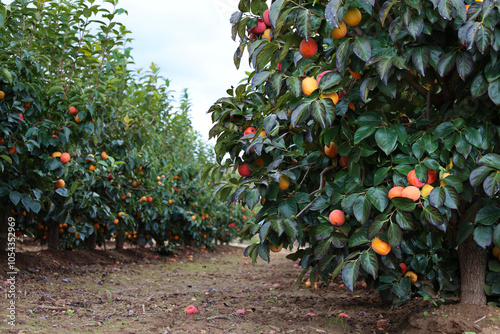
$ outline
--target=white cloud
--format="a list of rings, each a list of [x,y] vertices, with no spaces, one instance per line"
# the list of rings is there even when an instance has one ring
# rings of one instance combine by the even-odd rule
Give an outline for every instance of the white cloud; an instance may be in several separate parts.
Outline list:
[[[226,95],[226,90],[235,85],[244,77],[244,71],[250,69],[245,65],[249,62],[243,59],[240,70],[236,70],[233,61],[233,54],[239,44],[231,40],[231,27],[229,21],[231,14],[237,10],[238,0],[192,0],[188,2],[169,0],[120,0],[118,7],[128,10],[129,16],[121,15],[119,19],[132,33],[132,52],[137,68],[147,69],[153,61],[161,67],[161,75],[171,80],[171,88],[176,91],[176,98],[184,88],[188,88],[192,105],[192,120],[194,128],[201,133],[204,139],[208,139],[208,133],[212,126],[210,116],[205,113],[217,99]]]

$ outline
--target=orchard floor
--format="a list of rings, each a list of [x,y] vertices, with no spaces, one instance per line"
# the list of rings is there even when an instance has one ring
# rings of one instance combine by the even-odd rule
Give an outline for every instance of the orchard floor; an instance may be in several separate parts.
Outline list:
[[[16,265],[21,271],[16,280],[16,313],[15,328],[7,324],[7,285],[5,281],[6,253],[0,253],[1,285],[0,333],[122,333],[384,333],[500,333],[500,312],[496,308],[448,304],[437,307],[430,300],[415,299],[398,308],[380,302],[376,291],[360,287],[351,292],[338,282],[320,283],[317,289],[305,287],[303,283],[298,290],[294,290],[295,279],[302,270],[287,259],[285,251],[275,254],[270,264],[260,261],[254,266],[244,263],[243,248],[220,246],[214,253],[196,248],[183,248],[176,251],[177,257],[158,257],[156,253],[140,249],[81,251],[59,251],[17,252]],[[191,304],[199,308],[197,313],[187,316],[183,310]],[[245,310],[243,315],[236,310]],[[342,313],[349,317],[338,317]],[[188,255],[193,255],[191,262]]]

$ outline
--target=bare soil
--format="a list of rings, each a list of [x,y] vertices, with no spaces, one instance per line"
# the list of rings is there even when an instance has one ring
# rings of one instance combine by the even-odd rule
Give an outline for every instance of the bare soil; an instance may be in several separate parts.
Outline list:
[[[382,303],[377,292],[360,284],[352,293],[338,281],[318,284],[317,289],[301,284],[297,291],[293,287],[301,269],[285,258],[285,250],[275,254],[270,264],[260,261],[254,266],[243,258],[243,248],[220,246],[214,251],[188,247],[176,250],[176,257],[163,257],[147,249],[76,251],[33,251],[17,252],[15,265],[19,270],[16,279],[16,318],[14,328],[7,323],[8,305],[7,292],[10,286],[6,282],[7,254],[0,253],[1,282],[0,317],[0,333],[7,333],[188,333],[454,333],[500,333],[500,314],[498,309],[486,306],[470,306],[448,301],[444,304],[440,301],[414,299],[400,307]],[[188,316],[184,311],[188,305],[194,305],[199,311]]]

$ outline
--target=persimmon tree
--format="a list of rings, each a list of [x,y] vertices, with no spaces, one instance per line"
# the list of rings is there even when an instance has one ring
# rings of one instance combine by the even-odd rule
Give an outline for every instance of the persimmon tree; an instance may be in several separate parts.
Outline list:
[[[499,5],[497,1],[470,2],[461,0],[403,1],[394,0],[346,1],[272,1],[270,8],[262,0],[241,0],[231,19],[233,39],[240,39],[233,61],[237,67],[246,51],[253,69],[244,82],[228,91],[229,95],[218,100],[210,109],[214,125],[210,136],[216,138],[217,164],[203,170],[208,175],[215,170],[237,175],[218,185],[217,194],[229,201],[242,201],[252,209],[260,200],[263,205],[254,222],[246,225],[242,235],[259,235],[260,241],[245,250],[255,261],[258,256],[269,262],[269,249],[283,245],[295,251],[288,258],[299,261],[304,270],[299,279],[309,271],[313,281],[319,278],[326,280],[339,275],[351,291],[357,279],[363,277],[385,297],[398,305],[414,295],[461,295],[461,302],[480,304],[497,301],[500,294],[500,265],[497,248],[500,244],[500,136],[500,63],[498,59],[500,44]]]
[[[133,64],[127,29],[117,19],[127,11],[117,7],[118,0],[95,1],[79,0],[70,2],[16,0],[7,5],[0,3],[0,196],[0,251],[6,248],[8,217],[15,217],[17,233],[31,236],[53,249],[76,249],[84,247],[92,249],[114,237],[118,249],[126,242],[143,245],[156,243],[212,245],[219,236],[216,222],[212,223],[208,216],[227,221],[231,211],[210,199],[211,188],[206,184],[200,184],[197,176],[202,165],[212,161],[211,152],[191,125],[189,96],[185,90],[179,98],[180,106],[176,108],[168,80],[160,76],[160,69],[153,63],[148,70],[132,71],[129,67]],[[237,234],[231,230],[226,236],[229,240]]]

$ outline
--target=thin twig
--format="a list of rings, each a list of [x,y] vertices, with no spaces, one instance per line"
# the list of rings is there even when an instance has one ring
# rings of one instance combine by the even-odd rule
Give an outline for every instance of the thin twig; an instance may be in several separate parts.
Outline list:
[[[312,166],[313,166],[317,163],[314,162],[312,163],[311,163],[295,166],[293,167],[286,170],[291,170],[303,167]]]
[[[312,205],[317,199],[322,197],[321,195],[319,196],[314,199],[303,209],[296,215],[296,219],[297,218],[304,212],[312,206]]]

